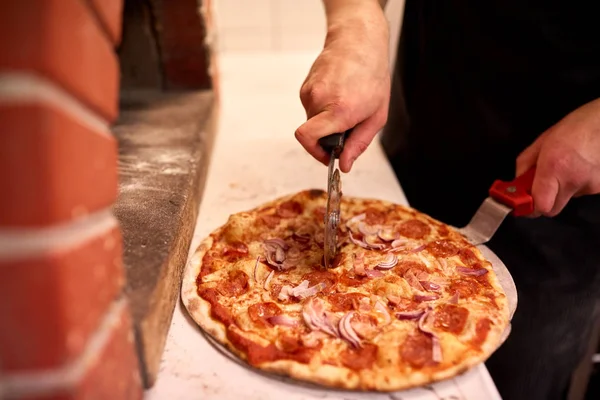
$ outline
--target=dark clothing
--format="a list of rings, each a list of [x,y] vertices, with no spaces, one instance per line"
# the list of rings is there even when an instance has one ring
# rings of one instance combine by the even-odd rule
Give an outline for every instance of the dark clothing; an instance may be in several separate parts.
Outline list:
[[[517,1],[513,0],[464,1],[406,0],[404,21],[394,76],[389,120],[382,136],[382,142],[410,203],[414,207],[452,225],[461,226],[467,223],[485,197],[493,179],[510,179],[514,177],[516,157],[544,131],[579,106],[600,97],[600,31],[598,2]],[[589,341],[590,326],[600,311],[600,195],[573,199],[557,218],[526,219],[509,217],[488,245],[505,263],[514,277],[519,293],[519,302],[510,338],[486,363],[503,398],[510,400],[562,399],[567,389],[571,375]]]

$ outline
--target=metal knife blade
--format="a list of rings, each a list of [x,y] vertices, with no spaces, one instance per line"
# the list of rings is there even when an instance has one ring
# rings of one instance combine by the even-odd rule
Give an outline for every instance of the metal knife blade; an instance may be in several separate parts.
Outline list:
[[[341,184],[340,171],[334,166],[343,150],[344,146],[344,142],[351,131],[330,135],[320,139],[319,143],[324,150],[330,154],[330,159],[328,167],[328,171],[327,192],[328,196],[324,223],[325,227],[324,242],[324,263],[326,268],[331,268],[333,265],[333,261],[337,253],[337,234],[340,218]]]
[[[526,216],[531,214],[534,210],[533,199],[531,195],[531,190],[535,173],[535,167],[509,182],[496,180],[489,190],[489,197],[485,199],[468,224],[464,227],[458,229],[473,245],[477,245],[485,243],[491,239],[506,217],[511,213],[515,216]]]

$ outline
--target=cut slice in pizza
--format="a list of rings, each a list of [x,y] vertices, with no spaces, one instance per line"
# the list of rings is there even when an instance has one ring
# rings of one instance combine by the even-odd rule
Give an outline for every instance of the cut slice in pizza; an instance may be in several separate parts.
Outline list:
[[[323,224],[326,196],[322,190],[309,190],[275,200],[255,209],[231,215],[227,223],[210,234],[201,244],[186,269],[182,290],[183,303],[198,325],[242,360],[256,368],[281,374],[303,381],[344,389],[390,391],[412,388],[455,376],[488,358],[500,344],[509,322],[507,298],[489,261],[456,230],[409,207],[378,200],[346,197],[342,199],[339,235],[339,253],[331,270],[323,267]]]

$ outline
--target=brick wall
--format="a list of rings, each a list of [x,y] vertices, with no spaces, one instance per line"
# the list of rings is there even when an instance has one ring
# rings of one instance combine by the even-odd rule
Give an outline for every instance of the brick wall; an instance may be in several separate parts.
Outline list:
[[[121,232],[110,208],[117,196],[117,144],[109,129],[118,114],[119,68],[114,49],[121,37],[122,0],[21,0],[0,2],[0,370],[0,399],[134,399],[142,397],[142,393],[127,301],[123,295],[124,279]]]

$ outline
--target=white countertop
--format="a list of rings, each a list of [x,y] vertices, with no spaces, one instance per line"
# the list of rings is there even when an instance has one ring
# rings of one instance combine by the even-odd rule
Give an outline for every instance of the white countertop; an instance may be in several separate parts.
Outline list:
[[[293,131],[306,119],[298,95],[299,88],[316,54],[271,55],[258,56],[253,53],[248,55],[233,55],[220,57],[221,112],[218,135],[216,139],[204,194],[190,252],[195,251],[198,243],[214,229],[223,224],[231,213],[249,209],[282,195],[310,188],[326,188],[326,168],[308,156],[294,138]],[[460,377],[433,385],[433,389],[419,389],[391,394],[370,394],[311,389],[281,382],[258,374],[227,359],[206,341],[195,324],[188,318],[184,307],[178,301],[174,314],[157,382],[146,394],[146,400],[307,400],[318,399],[341,400],[459,400],[501,399],[486,369],[482,364]],[[377,140],[356,163],[351,173],[342,176],[344,195],[377,198],[405,204],[406,199]]]

